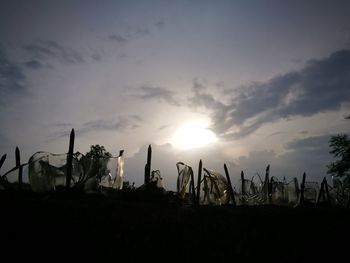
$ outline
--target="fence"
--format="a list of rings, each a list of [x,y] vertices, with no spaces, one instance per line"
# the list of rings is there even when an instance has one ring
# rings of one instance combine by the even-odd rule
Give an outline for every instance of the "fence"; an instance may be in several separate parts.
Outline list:
[[[299,205],[316,204],[339,205],[349,207],[350,195],[350,178],[333,178],[333,186],[329,185],[325,177],[322,183],[307,181],[305,172],[299,185],[297,177],[288,182],[284,179],[280,180],[274,176],[270,177],[270,165],[267,166],[264,181],[258,173],[250,179],[246,178],[242,170],[239,184],[232,186],[227,167],[224,163],[225,177],[219,173],[204,167],[200,159],[198,170],[197,186],[195,182],[193,168],[179,161],[176,165],[178,171],[177,192],[182,200],[188,199],[189,203],[196,205],[263,205],[267,204],[295,206]],[[16,166],[4,174],[0,176],[0,187],[4,189],[9,188],[23,190],[23,169],[27,169],[30,189],[35,192],[45,192],[75,189],[81,189],[87,193],[95,193],[110,189],[119,190],[123,189],[123,171],[124,167],[123,150],[117,157],[99,158],[88,158],[79,152],[73,153],[74,147],[74,130],[71,131],[68,154],[54,154],[47,152],[38,152],[32,155],[27,163],[21,163],[19,148],[15,148]],[[152,149],[149,145],[147,154],[143,190],[149,186],[163,188],[163,179],[159,170],[151,170]],[[0,158],[0,169],[6,158],[6,154]]]
[[[265,180],[262,180],[259,174],[249,179],[245,178],[243,171],[241,173],[241,178],[236,186],[234,186],[232,190],[226,165],[224,165],[226,178],[221,174],[202,167],[202,163],[200,160],[199,169],[203,169],[204,173],[203,179],[200,176],[203,171],[199,171],[197,187],[192,190],[190,185],[194,185],[194,181],[189,174],[193,174],[192,168],[182,163],[183,169],[179,169],[178,186],[177,191],[183,199],[187,197],[193,200],[197,200],[197,205],[246,205],[250,206],[255,205],[281,205],[286,206],[309,205],[337,205],[349,207],[350,193],[350,178],[333,178],[333,186],[329,185],[325,177],[321,183],[312,181],[306,181],[306,175],[304,172],[301,184],[298,183],[298,180],[295,176],[291,181],[287,182],[285,177],[281,180],[274,176],[270,177],[269,164],[266,169]],[[194,198],[191,193],[197,193]],[[190,194],[186,196],[186,191]]]
[[[37,152],[32,155],[27,163],[20,163],[20,150],[16,147],[16,166],[4,174],[0,176],[0,186],[4,189],[9,188],[22,190],[23,186],[23,169],[27,169],[29,183],[31,191],[40,193],[54,191],[77,189],[81,189],[87,193],[100,192],[106,189],[110,189],[121,190],[123,186],[123,168],[124,166],[123,151],[117,157],[89,158],[78,152],[73,153],[74,139],[74,130],[72,130],[69,147],[69,152],[64,154],[55,154],[47,152]],[[7,155],[2,155],[0,169],[5,161]]]

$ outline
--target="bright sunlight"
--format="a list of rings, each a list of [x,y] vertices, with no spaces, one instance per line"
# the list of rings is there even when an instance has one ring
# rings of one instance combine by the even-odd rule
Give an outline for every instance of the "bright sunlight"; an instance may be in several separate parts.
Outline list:
[[[173,140],[173,145],[177,148],[185,150],[197,148],[205,146],[217,140],[216,136],[211,130],[207,129],[207,125],[203,122],[199,121],[193,121],[185,124],[178,129],[174,135]]]

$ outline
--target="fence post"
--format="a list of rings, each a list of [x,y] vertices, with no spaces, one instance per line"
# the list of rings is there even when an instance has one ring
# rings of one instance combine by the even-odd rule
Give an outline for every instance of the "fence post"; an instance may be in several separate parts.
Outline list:
[[[324,183],[325,178],[324,178],[321,183],[321,187],[317,197],[316,205],[319,205],[321,201],[322,198],[323,200],[324,202],[325,200],[325,196],[324,189],[325,191],[324,186],[325,188]]]
[[[245,193],[245,184],[244,173],[242,169],[241,174],[241,182],[242,180],[241,189],[242,187],[241,192],[243,196]]]
[[[225,173],[229,187],[229,189],[232,201],[234,206],[236,206],[235,198],[233,189],[230,178],[228,170],[226,164],[224,164],[224,167]]]
[[[267,198],[267,201],[270,205],[270,180],[269,173],[270,165],[267,165],[265,173],[265,175],[264,190],[265,198]]]
[[[2,166],[6,159],[7,155],[5,154],[1,157],[0,162],[0,170]],[[6,183],[5,179],[3,179],[3,178],[0,174],[0,185],[3,185],[4,188],[7,188],[5,187]]]
[[[145,166],[145,167],[144,184],[147,185],[150,183],[151,167],[152,151],[151,145],[149,145],[147,155],[147,162]]]
[[[195,188],[194,184],[195,184],[194,180],[194,176],[193,171],[191,167],[189,167],[190,171],[191,181],[190,185],[190,189],[192,194],[192,201],[195,206],[196,203],[196,197]]]
[[[15,150],[15,156],[16,166],[18,169],[18,189],[21,190],[22,190],[23,178],[22,179],[23,175],[23,167],[21,166],[20,155],[20,151],[18,147],[18,145]]]
[[[325,189],[327,201],[328,206],[329,205],[331,205],[331,201],[329,192],[328,185],[326,178],[327,177],[324,177],[325,185]]]
[[[66,190],[67,192],[70,188],[70,185],[72,177],[72,171],[73,153],[74,148],[75,132],[73,128],[70,134],[69,149],[67,157],[67,166],[66,183]]]
[[[246,194],[245,191],[245,182],[244,173],[242,169],[241,174],[241,195],[240,200],[241,204],[245,204],[246,203],[245,200],[246,202],[244,195]]]
[[[272,198],[273,182],[273,177],[271,177],[269,182],[268,185],[268,204],[272,205],[270,204],[272,204]]]
[[[1,157],[0,162],[0,170],[2,166],[6,159],[7,155],[5,154]]]
[[[316,204],[319,205],[321,201],[321,197],[323,199],[323,203],[324,202],[328,205],[330,205],[330,196],[328,186],[328,184],[325,176],[321,184],[321,189],[320,189]]]
[[[301,184],[300,194],[299,205],[303,205],[304,203],[304,192],[305,186],[306,174],[304,171]]]
[[[287,199],[285,189],[286,184],[286,180],[285,175],[283,179],[282,193],[283,203],[285,203]]]
[[[202,160],[200,160],[199,163],[198,171],[197,186],[197,204],[199,207],[200,201],[200,186],[201,182],[202,166]]]
[[[295,191],[296,197],[297,197],[296,202],[297,203],[300,197],[300,192],[298,180],[295,176],[293,179]]]

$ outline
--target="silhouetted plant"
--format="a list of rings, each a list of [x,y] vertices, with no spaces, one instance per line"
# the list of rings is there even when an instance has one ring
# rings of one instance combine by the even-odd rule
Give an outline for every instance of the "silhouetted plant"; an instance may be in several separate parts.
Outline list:
[[[5,187],[6,183],[5,177],[4,179],[0,173],[0,185],[4,187]],[[1,157],[0,162],[0,170],[2,166],[6,159],[7,155],[5,154]]]
[[[328,165],[328,173],[335,176],[342,177],[346,176],[350,176],[350,141],[349,137],[345,134],[338,134],[340,135],[332,136],[329,142],[332,150],[329,152],[332,154],[337,158],[337,160]]]
[[[90,150],[90,151],[85,154],[85,158],[92,161],[89,176],[87,177],[97,176],[99,180],[101,175],[105,174],[107,168],[106,167],[108,160],[108,159],[112,157],[112,154],[107,151],[104,146],[97,144],[95,145],[91,145]]]

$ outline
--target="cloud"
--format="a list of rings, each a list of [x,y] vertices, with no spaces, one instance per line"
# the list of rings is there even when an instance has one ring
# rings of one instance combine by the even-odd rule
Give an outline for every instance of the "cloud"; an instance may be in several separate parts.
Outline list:
[[[130,39],[126,36],[124,36],[117,34],[112,34],[108,36],[108,39],[116,42],[119,44],[126,44],[129,40]]]
[[[24,84],[25,79],[26,79],[23,73],[21,68],[15,63],[10,60],[7,56],[5,51],[0,44],[0,105],[6,102],[9,97],[20,94],[23,95],[28,93],[28,92]]]
[[[170,128],[168,127],[171,127],[171,125],[166,124],[168,125],[163,125],[158,128],[159,132],[160,131]]]
[[[42,68],[43,66],[40,61],[36,60],[31,60],[24,63],[24,65],[30,69],[34,69],[34,70]]]
[[[287,181],[291,181],[294,176],[301,180],[302,175],[305,171],[307,175],[307,181],[314,181],[321,182],[324,176],[327,176],[327,165],[332,161],[332,157],[329,153],[329,147],[328,142],[331,135],[319,135],[321,136],[316,136],[298,139],[293,140],[284,145],[287,151],[280,155],[278,155],[273,151],[256,151],[250,152],[248,156],[243,156],[237,159],[236,162],[239,169],[244,171],[248,178],[250,178],[258,172],[260,175],[264,175],[265,168],[269,163],[271,166],[271,176],[275,176],[281,180],[286,176]]]
[[[165,25],[165,21],[161,19],[161,20],[156,21],[154,24],[158,29],[163,29]]]
[[[102,55],[97,53],[93,53],[92,55],[91,53],[91,57],[94,61],[98,61],[97,62],[102,60]]]
[[[229,104],[224,104],[216,99],[204,89],[199,87],[195,79],[193,86],[193,90],[194,96],[189,99],[193,106],[204,106],[212,112],[213,128],[220,135],[227,138],[237,138],[246,136],[252,133],[265,124],[276,121],[280,119],[298,116],[311,116],[318,113],[337,110],[345,103],[350,102],[350,50],[340,50],[323,59],[309,61],[302,70],[290,72],[275,77],[266,82],[249,84],[236,90],[232,90],[223,95],[229,98]]]
[[[139,127],[141,122],[142,122],[142,118],[136,115],[131,115],[129,116],[119,116],[118,120],[96,120],[83,123],[80,127],[75,127],[75,133],[80,136],[93,132],[109,131],[116,132],[122,132],[135,129]],[[58,139],[69,136],[72,126],[73,125],[69,124],[59,123],[52,126],[57,129],[49,139]]]
[[[331,135],[324,135],[320,136],[309,137],[292,141],[286,145],[287,152],[278,158],[280,165],[283,165],[283,170],[290,174],[295,173],[300,176],[304,172],[306,172],[310,180],[316,180],[320,182],[323,177],[327,175],[327,166],[333,159],[330,153],[329,142]]]
[[[329,142],[331,135],[323,135],[321,136],[317,136],[309,137],[301,139],[294,140],[286,144],[285,148],[288,150],[299,151],[301,150],[306,151],[315,151],[315,150],[328,148]]]
[[[137,97],[144,100],[153,100],[164,101],[170,104],[175,106],[179,106],[180,105],[178,101],[174,98],[174,92],[171,91],[165,88],[152,86],[148,85],[145,85],[135,90],[139,93],[135,95]]]
[[[138,116],[120,116],[118,120],[117,121],[101,120],[92,121],[84,123],[82,127],[79,131],[81,133],[86,133],[92,131],[121,131],[132,130],[138,128],[141,121],[141,118]]]
[[[141,38],[151,35],[151,34],[150,30],[146,27],[142,27],[142,28],[131,29],[127,29],[125,32],[121,33],[120,32],[111,34],[107,36],[107,40],[109,40],[118,44],[119,45],[125,45],[131,41]]]
[[[197,108],[203,106],[211,111],[211,117],[213,122],[213,126],[218,134],[225,130],[229,128],[231,124],[226,122],[226,115],[229,107],[224,104],[218,100],[212,95],[207,92],[207,88],[206,84],[195,78],[193,82],[192,92],[195,94],[189,98],[189,107]]]
[[[133,36],[136,38],[145,37],[151,35],[151,34],[150,30],[146,27],[141,27],[143,28],[138,28],[133,32]]]
[[[52,59],[57,59],[64,63],[69,64],[76,64],[85,62],[82,56],[79,52],[74,50],[70,48],[64,47],[54,41],[50,40],[38,40],[33,43],[23,46],[23,49],[27,51],[35,60],[41,60]]]

